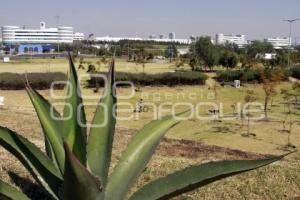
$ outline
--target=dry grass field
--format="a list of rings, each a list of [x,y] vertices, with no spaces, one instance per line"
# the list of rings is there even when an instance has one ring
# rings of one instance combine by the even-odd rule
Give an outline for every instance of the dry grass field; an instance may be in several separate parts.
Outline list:
[[[269,121],[257,120],[251,121],[250,132],[256,134],[256,137],[243,137],[242,134],[246,132],[246,120],[227,120],[225,118],[233,115],[232,105],[240,102],[243,106],[246,90],[253,89],[256,93],[259,102],[263,102],[263,91],[261,85],[246,85],[239,89],[218,86],[216,99],[211,97],[212,90],[209,88],[213,81],[209,81],[206,86],[181,86],[172,88],[166,87],[146,87],[135,93],[132,98],[120,100],[118,117],[128,118],[134,114],[134,119],[117,121],[117,133],[115,142],[114,161],[118,159],[120,154],[135,131],[143,126],[152,119],[155,110],[151,105],[146,112],[135,114],[125,103],[130,103],[134,106],[139,99],[143,98],[145,102],[160,106],[164,109],[170,109],[175,103],[190,103],[195,106],[200,102],[208,102],[223,103],[224,111],[224,117],[219,120],[200,120],[195,117],[180,124],[170,130],[167,134],[167,139],[163,141],[145,172],[136,185],[141,185],[170,172],[194,164],[212,160],[231,159],[252,159],[264,157],[268,155],[275,155],[284,154],[289,150],[285,148],[287,142],[288,134],[282,131],[282,122],[285,116],[282,97],[279,93],[273,100],[273,106],[269,106]],[[297,152],[285,159],[270,166],[220,181],[183,196],[178,199],[296,199],[300,197],[300,153]],[[36,115],[25,91],[0,91],[0,96],[5,96],[5,106],[0,109],[0,125],[8,127],[18,132],[42,148],[44,144],[42,138],[41,129]],[[36,186],[30,184],[18,176],[33,180],[15,159],[1,148],[0,178],[17,185],[37,199],[41,199],[40,191],[36,190]],[[0,65],[0,72],[15,72],[22,73],[26,72],[55,71],[68,72],[67,62],[63,60],[33,60]],[[293,127],[291,135],[291,143],[300,149],[300,108],[293,108]],[[168,63],[152,63],[146,65],[146,73],[155,73],[171,71],[175,69]],[[117,60],[117,71],[141,72],[143,68],[132,63],[128,63],[123,60]],[[92,100],[84,99],[84,104],[96,103],[102,92],[95,93],[90,89],[85,88],[85,83],[81,82],[83,95],[96,97]],[[39,91],[54,104],[63,101],[51,98],[49,90]],[[88,120],[91,120],[95,107],[88,105],[86,111]],[[130,95],[130,88],[120,88],[117,93],[122,96]],[[291,88],[291,83],[285,82],[277,86],[278,93],[283,88]],[[203,116],[208,116],[207,111],[212,107],[204,107],[198,112]],[[178,112],[187,109],[186,105],[175,108]],[[57,95],[63,96],[65,91],[55,91]],[[100,70],[107,71],[107,66],[100,66]],[[127,113],[121,112],[120,109],[130,109]],[[86,74],[81,69],[78,74]],[[60,111],[62,106],[57,106]],[[164,114],[169,114],[167,110]]]

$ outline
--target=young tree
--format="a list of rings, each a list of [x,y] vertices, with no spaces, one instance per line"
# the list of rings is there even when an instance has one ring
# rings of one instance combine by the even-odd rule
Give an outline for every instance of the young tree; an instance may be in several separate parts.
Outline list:
[[[183,67],[185,63],[183,58],[181,56],[177,56],[176,60],[175,61],[175,66],[178,71],[180,68],[181,67]]]
[[[104,55],[101,59],[101,63],[103,63],[105,65],[109,64],[108,63],[108,62],[105,56]]]
[[[145,48],[140,48],[136,53],[136,61],[135,59],[136,65],[140,64],[142,66],[143,72],[144,74],[145,72],[146,56],[147,53],[146,52],[144,49]]]
[[[269,119],[268,118],[268,107],[269,103],[276,94],[276,87],[279,82],[284,79],[284,76],[282,71],[280,70],[275,70],[259,69],[260,76],[263,87],[264,93],[265,94],[264,99],[264,106],[265,120]]]
[[[244,97],[244,101],[247,103],[255,102],[257,99],[257,97],[255,96],[257,96],[253,90],[248,90],[247,89],[246,94]],[[250,113],[242,113],[247,116],[247,133],[245,134],[243,134],[243,136],[247,137],[251,136],[250,129],[250,117],[251,117]]]
[[[300,93],[300,82],[295,82],[292,87],[293,92],[293,96],[295,100],[295,104],[294,102],[295,107],[297,107],[299,103]]]
[[[292,116],[292,96],[288,91],[283,89],[281,92],[283,98],[284,104],[284,112],[285,116],[283,122],[283,130],[281,131],[288,133],[287,142],[286,148],[293,148],[294,150],[295,146],[291,143],[291,140],[292,129],[294,122]],[[288,129],[286,129],[286,124],[288,121]]]
[[[192,71],[196,71],[197,69],[197,62],[196,58],[192,57],[194,58],[191,58],[189,62],[189,66],[190,66]]]
[[[84,66],[85,62],[83,58],[80,58],[78,69],[83,69],[84,71],[85,67]]]
[[[95,63],[98,65],[97,70],[98,71],[100,71],[101,67],[101,60],[99,60]]]
[[[173,42],[172,44],[169,44],[166,49],[165,52],[165,57],[168,58],[169,58],[169,62],[171,63],[173,59],[177,57],[178,53],[178,51],[176,46]]]

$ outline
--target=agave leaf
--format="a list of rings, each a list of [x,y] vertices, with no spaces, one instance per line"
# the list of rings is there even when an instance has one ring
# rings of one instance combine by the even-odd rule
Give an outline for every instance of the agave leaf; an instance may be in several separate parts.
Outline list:
[[[63,174],[65,158],[64,156],[63,139],[63,135],[62,131],[63,131],[61,124],[61,121],[54,119],[52,115],[51,114],[51,105],[46,99],[33,89],[29,87],[27,87],[27,92],[33,104],[36,111],[44,132],[45,136],[45,141],[47,152],[48,155],[52,150],[55,157],[56,162],[59,167],[60,170]],[[60,117],[57,111],[52,113],[56,118]],[[49,144],[46,143],[49,142]]]
[[[204,164],[197,166],[192,166],[159,179],[149,183],[132,195],[131,200],[138,200],[142,199],[145,200],[168,199],[193,190],[218,180],[241,173],[261,167],[270,164],[283,158],[286,155],[259,160],[244,160],[226,161],[212,162]]]
[[[55,165],[59,168],[55,155],[55,153],[48,138],[48,134],[52,134],[51,133],[47,133],[48,130],[44,127],[42,122],[41,121],[41,125],[43,129],[45,145],[45,150],[48,157],[52,160]],[[31,94],[30,97],[32,94],[32,97],[37,99],[37,101],[43,102],[44,106],[46,106],[46,109],[50,109],[49,110],[50,113],[51,106],[49,102],[41,95],[36,91],[35,90],[28,87],[27,90],[27,92]],[[52,111],[54,116],[56,119],[60,119],[61,117],[60,113],[54,108],[56,107],[52,107]],[[55,120],[56,126],[57,126],[59,130],[62,130],[62,124],[60,120]],[[59,138],[63,138],[63,131],[56,131],[58,139]]]
[[[16,157],[26,168],[31,174],[41,185],[54,199],[58,199],[56,195],[58,192],[62,184],[62,177],[60,171],[56,168],[52,162],[47,156],[43,154],[40,149],[26,139],[14,132],[6,128],[0,127],[0,145],[2,146]]]
[[[122,155],[109,180],[107,185],[106,192],[106,199],[109,200],[113,199],[116,200],[123,200],[132,185],[136,179],[144,169],[149,161],[161,139],[168,130],[175,125],[181,121],[177,118],[172,117],[174,116],[167,116],[160,120],[156,120],[148,124],[135,135],[125,151]],[[189,115],[190,112],[183,112],[176,117],[183,117]]]
[[[47,139],[46,135],[44,135],[45,144],[45,148],[46,154],[48,157],[49,158],[50,158],[56,167],[58,170],[59,168],[59,166],[55,157],[55,154],[53,149],[50,143],[48,137]]]
[[[116,99],[114,95],[114,61],[112,61],[111,67],[110,71],[108,75],[108,83],[106,89],[106,93],[105,97],[101,99],[97,107],[97,108],[92,124],[97,126],[91,127],[88,141],[87,150],[87,157],[89,169],[93,172],[93,174],[99,177],[103,185],[107,185],[106,184],[111,158],[112,147],[114,135],[116,121],[115,116],[115,110],[117,110],[112,107],[116,104]]]
[[[18,190],[4,182],[0,180],[0,199],[3,200],[30,200],[26,195],[18,191]]]
[[[70,150],[66,142],[64,146],[65,147],[66,159],[65,171],[64,175],[63,194],[64,200],[98,200],[102,199],[102,195],[101,190],[102,192],[100,181],[87,170],[80,162]]]
[[[69,52],[68,56],[70,68],[70,73],[69,82],[70,86],[68,89],[68,98],[66,98],[66,105],[64,109],[64,113],[63,114],[64,118],[69,118],[64,121],[64,127],[66,134],[66,141],[74,154],[83,165],[86,165],[86,129],[85,127],[86,123],[86,119],[82,100],[80,91],[80,87],[77,76],[75,67],[72,58]],[[82,127],[78,121],[80,121],[83,126]],[[71,105],[71,110],[70,108],[68,105]]]
[[[55,157],[55,154],[50,142],[49,141],[48,137],[47,139],[47,134],[45,134],[45,130],[42,126],[44,132],[45,148],[46,153],[49,158],[54,162],[57,167],[59,167]],[[53,115],[54,115],[56,119],[61,119],[61,117],[60,113],[56,110],[54,106],[52,106],[53,110]],[[61,129],[63,126],[62,122],[60,120],[56,120],[58,124],[58,125]],[[64,138],[64,132],[62,131],[60,131],[61,138]],[[45,98],[45,102],[47,102],[49,105],[49,103]],[[41,95],[40,94],[41,98],[43,98],[44,99]],[[51,106],[50,104],[49,106]]]

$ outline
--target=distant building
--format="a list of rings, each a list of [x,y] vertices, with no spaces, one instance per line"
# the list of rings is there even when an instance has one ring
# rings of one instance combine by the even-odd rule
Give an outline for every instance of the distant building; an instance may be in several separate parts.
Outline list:
[[[104,37],[97,37],[96,36],[95,41],[104,42],[118,42],[122,40],[142,41],[146,41],[163,42],[168,43],[173,42],[183,44],[190,44],[191,42],[191,40],[189,39],[173,39],[163,38],[165,39],[153,38],[154,39],[149,38],[145,39],[137,37],[113,37],[108,36]]]
[[[257,54],[255,58],[257,59],[261,59],[268,60],[276,59],[277,54],[275,53],[260,53],[258,54]]]
[[[44,44],[65,43],[72,43],[73,41],[73,29],[74,28],[70,27],[46,28],[46,26],[45,22],[40,22],[40,28],[38,29],[25,29],[21,28],[18,26],[3,26],[2,29],[2,33],[3,43],[11,45],[12,44]]]
[[[166,37],[162,34],[160,34],[159,37],[159,39],[164,39]]]
[[[288,48],[290,47],[292,43],[292,39],[288,37],[281,38],[279,37],[275,37],[273,38],[269,38],[265,39],[265,41],[271,43],[275,50],[276,49],[283,49]]]
[[[105,36],[103,37],[95,37],[94,41],[95,39],[96,43],[97,41],[102,42],[118,42],[122,40],[126,40],[139,41],[143,40],[142,38],[136,37],[117,37]]]
[[[74,38],[75,40],[84,38],[84,34],[82,33],[73,33],[73,29],[74,28],[70,27],[61,26],[57,28],[47,28],[45,22],[40,22],[40,26],[39,29],[29,29],[21,28],[18,26],[5,26],[1,27],[2,33],[3,44],[7,45],[30,44],[47,44],[68,43],[73,43]]]
[[[156,37],[157,36],[153,34],[148,37],[150,39],[155,39]]]
[[[85,39],[85,37],[84,33],[81,33],[77,32],[73,34],[73,40],[76,41],[81,41]]]
[[[173,33],[169,33],[169,39],[173,40],[177,38],[176,37],[175,32],[171,32]]]
[[[246,39],[246,36],[244,35],[227,35],[220,33],[218,34],[216,34],[216,38],[215,43],[219,45],[223,45],[227,43],[232,43],[238,45],[239,48],[241,48],[245,47],[248,43]]]

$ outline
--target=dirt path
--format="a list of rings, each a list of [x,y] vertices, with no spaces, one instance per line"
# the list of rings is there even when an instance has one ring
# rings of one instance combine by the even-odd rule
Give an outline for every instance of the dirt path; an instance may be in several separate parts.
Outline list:
[[[233,149],[221,147],[213,145],[209,145],[202,143],[189,140],[180,140],[176,139],[164,138],[159,145],[157,151],[156,149],[156,154],[163,156],[180,157],[191,159],[201,158],[201,160],[216,160],[247,159],[256,159],[266,157],[267,155],[251,153]],[[117,148],[115,149],[122,149],[124,150],[127,144],[130,139],[136,132],[136,130],[132,130],[123,128],[118,128],[117,130],[115,144]],[[116,154],[119,154],[121,152],[116,152]]]

